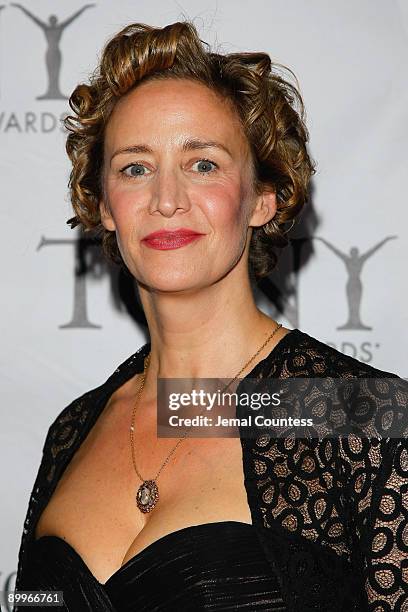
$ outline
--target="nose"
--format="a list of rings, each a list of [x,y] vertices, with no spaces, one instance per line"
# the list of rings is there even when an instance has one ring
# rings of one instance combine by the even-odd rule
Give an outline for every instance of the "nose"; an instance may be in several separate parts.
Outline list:
[[[157,211],[162,215],[166,217],[172,217],[177,211],[184,212],[190,209],[190,204],[187,192],[183,183],[183,177],[180,176],[177,168],[171,167],[161,167],[157,173],[152,187],[151,200],[149,206],[149,211],[152,215]]]

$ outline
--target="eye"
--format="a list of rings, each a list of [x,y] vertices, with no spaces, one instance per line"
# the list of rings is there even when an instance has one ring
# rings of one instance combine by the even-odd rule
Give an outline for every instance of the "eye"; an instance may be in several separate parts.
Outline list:
[[[131,163],[126,166],[119,171],[127,177],[132,178],[142,176],[146,174],[146,170],[149,172],[147,168],[143,164],[139,163]],[[128,173],[127,170],[131,170]]]
[[[209,173],[213,171],[218,167],[215,163],[208,159],[201,159],[194,163],[193,166],[197,165],[199,172],[200,173],[204,174],[205,173]]]

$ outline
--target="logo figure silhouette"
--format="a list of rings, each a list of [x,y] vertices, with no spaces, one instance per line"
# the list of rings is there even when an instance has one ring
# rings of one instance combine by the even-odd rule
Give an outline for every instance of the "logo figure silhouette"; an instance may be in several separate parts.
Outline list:
[[[63,31],[88,8],[96,5],[88,4],[84,6],[63,22],[58,22],[57,15],[50,15],[48,19],[48,23],[42,21],[19,3],[11,3],[11,6],[15,6],[21,10],[33,21],[41,28],[45,35],[47,43],[47,48],[45,57],[48,81],[48,85],[47,92],[43,95],[35,97],[37,100],[48,99],[67,99],[67,97],[61,93],[59,83],[60,71],[62,60],[62,55],[59,46],[60,41]]]
[[[344,325],[337,327],[338,330],[352,329],[365,330],[370,330],[373,328],[362,324],[360,316],[360,309],[363,289],[360,276],[362,271],[363,264],[378,250],[388,241],[397,238],[397,236],[389,236],[361,255],[357,247],[351,247],[348,255],[342,252],[322,237],[316,237],[314,238],[321,241],[344,262],[348,275],[348,279],[346,285],[346,293],[348,304],[349,313],[348,320]]]

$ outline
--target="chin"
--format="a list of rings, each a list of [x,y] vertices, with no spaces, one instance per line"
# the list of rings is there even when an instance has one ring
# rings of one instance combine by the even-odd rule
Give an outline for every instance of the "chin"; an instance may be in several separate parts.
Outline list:
[[[200,288],[211,282],[210,275],[203,275],[208,277],[205,279],[202,274],[197,274],[196,270],[188,273],[184,270],[177,275],[174,270],[167,270],[164,266],[161,270],[154,273],[144,274],[136,274],[135,277],[151,291],[156,292],[168,293],[177,292],[186,292],[195,290]]]

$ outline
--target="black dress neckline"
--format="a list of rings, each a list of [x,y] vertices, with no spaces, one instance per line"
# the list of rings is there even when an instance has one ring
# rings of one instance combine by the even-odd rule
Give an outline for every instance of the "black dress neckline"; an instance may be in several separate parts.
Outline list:
[[[66,540],[56,535],[44,535],[34,540],[34,545],[43,546],[48,544],[65,547],[71,556],[72,554],[91,577],[102,587],[106,587],[112,580],[116,580],[122,572],[126,570],[139,561],[145,556],[152,553],[156,548],[159,548],[181,537],[189,536],[192,532],[196,533],[204,531],[212,530],[216,531],[223,527],[231,526],[235,529],[253,530],[253,524],[241,521],[229,520],[222,520],[186,526],[163,535],[149,544],[129,559],[112,574],[104,583],[97,580],[97,579],[76,549]]]
[[[276,572],[271,572],[270,566],[254,524],[227,520],[188,526],[165,535],[149,545],[126,562],[103,583],[97,580],[76,550],[68,543],[57,536],[41,536],[31,548],[26,579],[27,588],[45,591],[62,591],[64,610],[90,612],[96,610],[103,612],[171,612],[203,610],[214,612],[218,610],[242,610],[254,609],[266,612],[287,612]]]

